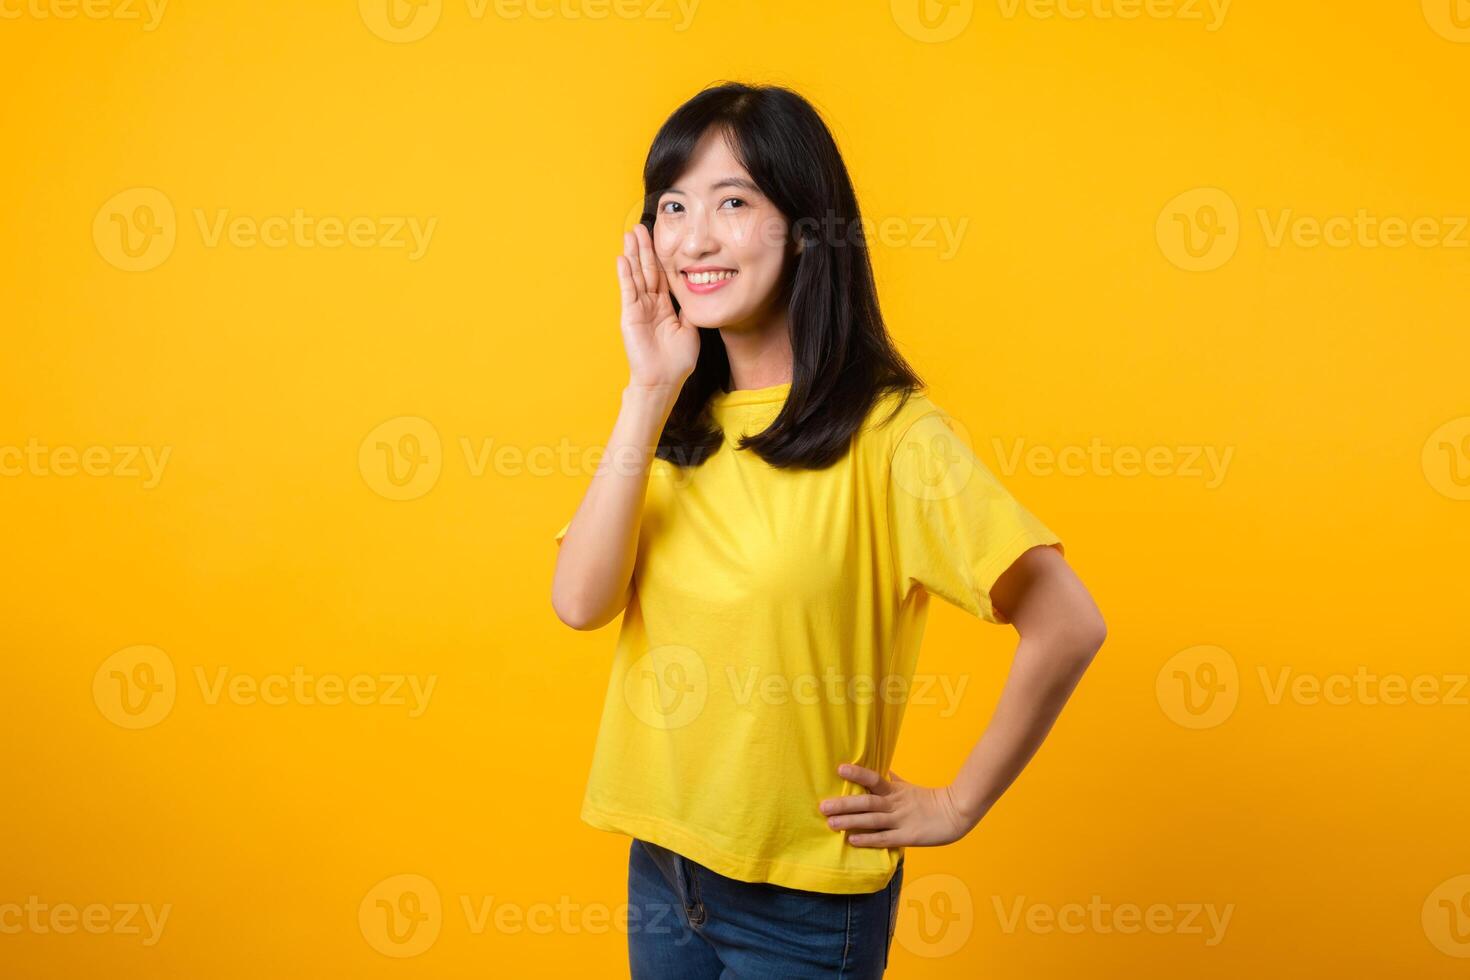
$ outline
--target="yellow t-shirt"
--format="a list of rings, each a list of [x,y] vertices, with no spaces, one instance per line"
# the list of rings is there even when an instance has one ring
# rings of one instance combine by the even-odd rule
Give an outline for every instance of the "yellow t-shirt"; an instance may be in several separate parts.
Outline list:
[[[635,563],[633,593],[622,620],[581,816],[591,826],[652,841],[731,878],[831,893],[867,893],[885,887],[904,849],[853,846],[817,809],[821,798],[867,792],[836,773],[844,761],[887,774],[896,745],[932,594],[992,623],[1008,622],[992,608],[989,589],[1021,553],[1039,544],[1064,548],[1056,535],[1014,499],[955,432],[944,413],[919,391],[884,425],[898,395],[882,398],[840,462],[821,470],[780,470],[733,446],[742,432],[759,432],[774,419],[790,390],[787,384],[716,394],[710,408],[727,441],[699,467],[681,469],[661,459],[652,464]]]

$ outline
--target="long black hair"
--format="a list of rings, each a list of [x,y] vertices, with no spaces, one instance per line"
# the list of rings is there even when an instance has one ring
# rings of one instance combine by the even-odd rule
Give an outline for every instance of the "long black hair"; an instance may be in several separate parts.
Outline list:
[[[713,127],[723,131],[736,158],[786,218],[800,250],[783,271],[779,299],[789,310],[794,377],[783,409],[765,430],[742,437],[738,448],[752,450],[774,467],[822,469],[844,457],[852,438],[885,392],[901,392],[899,407],[922,382],[893,345],[882,318],[855,192],[833,137],[815,108],[803,97],[783,87],[726,83],[704,89],[677,109],[658,131],[645,162],[642,223],[652,232],[658,199],[686,170],[702,137]],[[707,410],[712,395],[728,390],[730,367],[720,330],[700,327],[699,359],[682,389],[661,434],[656,456],[681,466],[698,466],[722,445],[723,435]]]

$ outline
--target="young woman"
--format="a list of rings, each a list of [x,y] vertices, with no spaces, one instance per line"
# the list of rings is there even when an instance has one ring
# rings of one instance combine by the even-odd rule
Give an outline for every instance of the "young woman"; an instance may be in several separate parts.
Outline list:
[[[665,121],[646,159],[644,212],[616,261],[629,377],[605,454],[576,513],[562,530],[551,600],[559,619],[576,629],[595,629],[624,614],[581,817],[592,826],[629,835],[629,953],[634,978],[881,977],[896,924],[905,846],[947,845],[975,827],[1036,751],[1106,635],[1102,616],[1065,560],[1060,539],[1013,498],[971,451],[895,349],[881,317],[853,188],[832,136],[812,105],[788,89],[727,84],[701,91]],[[1020,634],[1014,661],[993,719],[951,784],[934,788],[911,783],[890,771],[931,594]]]

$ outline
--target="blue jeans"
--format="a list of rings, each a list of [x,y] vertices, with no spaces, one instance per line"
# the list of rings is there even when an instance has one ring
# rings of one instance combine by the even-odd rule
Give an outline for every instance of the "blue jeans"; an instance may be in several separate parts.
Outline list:
[[[800,890],[768,882],[754,883],[729,878],[656,844],[635,838],[630,849],[628,938],[632,980],[753,980],[811,978],[866,980],[883,976],[896,922],[903,871],[903,857],[887,886],[870,894],[837,894]]]

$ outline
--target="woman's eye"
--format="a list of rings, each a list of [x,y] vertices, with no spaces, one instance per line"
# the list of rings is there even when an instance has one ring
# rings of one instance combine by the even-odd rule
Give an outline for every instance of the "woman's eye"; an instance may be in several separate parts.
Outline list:
[[[722,202],[722,207],[726,204],[735,203],[742,207],[746,206],[743,199],[735,198],[729,198]]]
[[[670,201],[664,203],[661,207],[661,213],[674,213],[668,209],[675,208],[682,208],[682,205],[678,202],[674,201]]]

